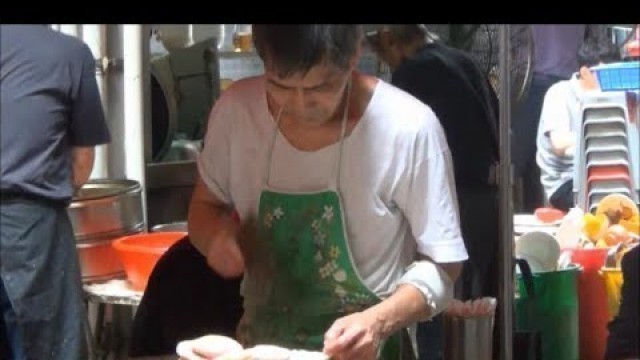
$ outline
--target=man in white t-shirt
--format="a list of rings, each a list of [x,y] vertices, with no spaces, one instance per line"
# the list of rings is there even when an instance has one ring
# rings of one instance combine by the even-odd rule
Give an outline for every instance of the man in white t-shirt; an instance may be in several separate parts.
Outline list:
[[[581,99],[585,91],[597,90],[597,80],[589,68],[599,64],[620,61],[620,52],[611,44],[588,42],[579,47],[577,59],[579,64],[579,71],[568,80],[561,81],[551,86],[545,96],[536,140],[537,148],[536,161],[541,171],[541,182],[544,188],[546,196],[552,206],[566,212],[575,205],[573,194],[573,163],[576,141],[576,133],[581,125]]]
[[[533,55],[531,81],[527,91],[514,109],[515,111],[511,124],[512,130],[512,156],[515,177],[521,180],[522,186],[521,201],[516,201],[516,212],[532,212],[544,203],[541,184],[539,184],[539,174],[535,165],[536,151],[536,139],[532,135],[538,128],[544,96],[550,87],[558,81],[567,80],[576,69],[577,63],[576,54],[581,45],[586,41],[594,41],[598,43],[610,42],[610,38],[607,34],[607,26],[602,24],[532,24],[526,26],[530,28],[534,48]],[[520,44],[530,43],[523,38]]]
[[[244,316],[238,329],[238,338],[245,346],[268,344],[321,351],[340,359],[411,359],[415,354],[404,329],[441,312],[452,298],[453,285],[467,256],[460,230],[451,156],[442,128],[432,110],[417,99],[383,81],[355,70],[361,50],[362,30],[358,25],[253,25],[254,44],[265,65],[265,75],[237,81],[223,93],[211,112],[205,144],[199,162],[200,177],[193,195],[189,216],[189,231],[192,242],[206,256],[211,267],[225,277],[243,276]],[[241,220],[234,222],[233,213]]]

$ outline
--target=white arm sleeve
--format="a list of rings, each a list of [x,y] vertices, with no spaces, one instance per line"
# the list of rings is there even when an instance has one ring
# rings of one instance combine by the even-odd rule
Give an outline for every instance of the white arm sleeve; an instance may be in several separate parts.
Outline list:
[[[212,109],[209,116],[206,135],[204,141],[204,146],[197,162],[199,173],[202,180],[209,190],[221,201],[230,205],[231,199],[229,194],[230,152],[230,148],[232,124],[232,112],[230,108],[229,99],[224,96],[224,92]]]
[[[454,283],[444,270],[436,263],[449,263],[465,261],[468,257],[460,229],[459,213],[451,155],[441,126],[434,117],[433,121],[419,133],[414,149],[414,166],[410,174],[406,193],[400,193],[396,201],[408,220],[413,236],[416,240],[418,252],[427,256],[434,261],[426,260],[416,261],[408,267],[405,273],[396,285],[403,284],[413,285],[422,292],[430,308],[432,316],[442,312],[452,298]]]
[[[570,98],[567,93],[569,84],[568,82],[556,84],[549,88],[549,89],[545,95],[541,111],[540,120],[540,131],[547,136],[552,131],[562,131],[569,132],[571,129],[571,115],[568,102]],[[575,106],[580,106],[576,104]]]
[[[405,176],[394,198],[396,203],[408,220],[412,234],[416,241],[418,252],[427,256],[437,263],[447,263],[463,261],[468,258],[461,233],[460,226],[458,204],[451,155],[442,129],[435,115],[429,125],[421,130],[414,146],[410,170]]]
[[[396,285],[396,289],[399,285],[406,284],[414,286],[422,293],[430,310],[429,319],[442,312],[453,298],[454,292],[454,283],[445,271],[436,264],[428,260],[422,260],[415,262],[408,267],[404,275]]]

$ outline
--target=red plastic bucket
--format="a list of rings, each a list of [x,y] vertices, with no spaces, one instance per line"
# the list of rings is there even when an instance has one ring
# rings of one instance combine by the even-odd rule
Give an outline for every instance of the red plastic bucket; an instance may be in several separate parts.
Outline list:
[[[609,318],[606,287],[600,271],[604,264],[609,248],[599,248],[587,249],[577,248],[575,249],[564,249],[563,252],[568,252],[572,263],[579,264],[583,269],[578,278],[579,328],[580,360],[602,360],[604,356],[607,334],[607,326]]]

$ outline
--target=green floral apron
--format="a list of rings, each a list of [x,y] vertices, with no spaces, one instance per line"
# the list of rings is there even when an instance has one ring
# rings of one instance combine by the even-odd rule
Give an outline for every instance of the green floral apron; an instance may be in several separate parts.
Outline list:
[[[239,339],[247,346],[259,344],[273,344],[291,348],[322,351],[324,335],[336,319],[358,311],[366,310],[381,300],[364,285],[353,262],[347,239],[344,215],[340,197],[337,190],[346,124],[348,106],[345,106],[335,174],[327,189],[309,193],[286,193],[269,189],[269,169],[281,114],[276,118],[276,127],[269,151],[263,190],[260,197],[257,223],[258,239],[263,243],[258,254],[264,266],[252,267],[249,263],[243,286],[246,306],[244,317],[238,330]],[[392,360],[416,359],[406,331],[402,331],[382,341],[377,359]]]

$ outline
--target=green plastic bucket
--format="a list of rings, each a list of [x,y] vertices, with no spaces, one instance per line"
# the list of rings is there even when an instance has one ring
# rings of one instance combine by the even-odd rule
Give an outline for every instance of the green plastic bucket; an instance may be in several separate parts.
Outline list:
[[[537,332],[541,334],[543,360],[579,360],[578,298],[577,283],[581,267],[573,265],[565,269],[547,272],[531,273],[529,269],[523,269],[522,260],[516,261],[522,272],[516,276],[515,319],[517,331]]]

